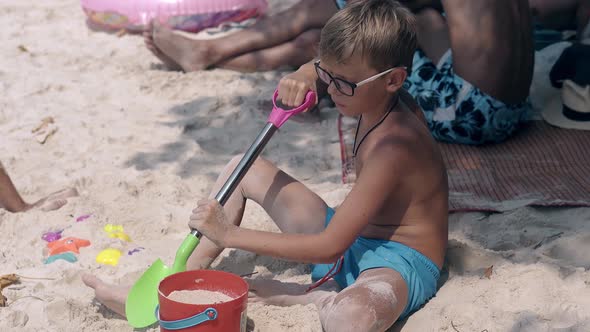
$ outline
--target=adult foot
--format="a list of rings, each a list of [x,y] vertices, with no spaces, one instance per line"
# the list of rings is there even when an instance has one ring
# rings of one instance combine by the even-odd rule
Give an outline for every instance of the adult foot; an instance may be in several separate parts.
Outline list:
[[[161,51],[155,44],[153,37],[153,25],[150,21],[150,23],[143,32],[144,42],[147,48],[163,63],[165,67],[171,70],[183,70],[176,62]]]
[[[79,195],[75,188],[67,188],[51,194],[46,197],[41,199],[34,203],[29,205],[28,209],[37,208],[41,209],[43,211],[50,211],[59,209],[67,203],[67,198],[74,197]]]
[[[82,274],[82,280],[85,285],[95,290],[95,298],[112,311],[124,317],[125,317],[125,302],[129,289],[128,287],[118,286],[108,284],[91,274]]]
[[[184,71],[188,72],[202,70],[207,68],[221,60],[214,57],[214,53],[210,41],[206,40],[196,40],[185,36],[181,33],[168,28],[154,21],[152,31],[154,46],[169,59],[180,66]]]
[[[294,283],[288,283],[270,279],[246,279],[250,287],[249,298],[249,302],[280,306],[290,306],[299,304],[303,305],[312,304],[318,306],[326,301],[327,298],[336,296],[337,292],[335,286],[326,285],[312,291],[305,293],[309,285],[305,285]]]

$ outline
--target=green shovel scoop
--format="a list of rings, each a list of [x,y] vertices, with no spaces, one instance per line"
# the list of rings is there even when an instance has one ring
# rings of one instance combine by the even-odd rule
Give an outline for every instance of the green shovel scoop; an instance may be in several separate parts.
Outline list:
[[[126,300],[126,316],[129,323],[132,327],[141,328],[148,326],[156,322],[155,309],[158,304],[158,286],[161,280],[170,275],[180,272],[186,271],[186,264],[189,257],[197,246],[202,235],[199,231],[192,229],[176,252],[174,263],[171,268],[165,265],[161,259],[156,260],[135,283],[131,289]],[[248,170],[272,136],[291,116],[302,112],[311,106],[316,100],[315,94],[312,90],[307,93],[304,103],[297,108],[286,110],[277,106],[278,89],[273,95],[273,109],[266,124],[218,193],[215,198],[223,206]]]

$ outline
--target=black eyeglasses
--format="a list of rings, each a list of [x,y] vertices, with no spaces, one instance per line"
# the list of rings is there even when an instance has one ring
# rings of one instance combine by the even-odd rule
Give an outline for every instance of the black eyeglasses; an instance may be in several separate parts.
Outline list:
[[[320,67],[320,59],[314,63],[314,64],[318,78],[329,86],[333,82],[337,90],[341,93],[347,96],[353,96],[356,88],[370,82],[375,80],[380,77],[392,71],[397,68],[401,68],[406,69],[406,67],[393,67],[380,73],[379,73],[357,83],[350,82],[340,78],[335,78],[328,72],[324,69]]]

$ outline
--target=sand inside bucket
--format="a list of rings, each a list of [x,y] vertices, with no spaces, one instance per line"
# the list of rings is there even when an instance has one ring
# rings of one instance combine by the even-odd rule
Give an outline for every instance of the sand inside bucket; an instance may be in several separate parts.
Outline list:
[[[199,305],[223,303],[228,301],[233,300],[233,298],[223,293],[217,291],[199,290],[178,290],[170,293],[167,297],[171,300],[183,303],[192,304],[199,304]]]

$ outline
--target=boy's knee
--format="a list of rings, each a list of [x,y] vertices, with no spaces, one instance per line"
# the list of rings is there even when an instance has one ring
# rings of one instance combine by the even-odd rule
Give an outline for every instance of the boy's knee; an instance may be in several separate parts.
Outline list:
[[[389,327],[393,322],[389,319],[383,320],[374,304],[370,300],[370,294],[364,292],[357,294],[351,294],[345,297],[337,297],[332,305],[328,307],[327,312],[323,315],[322,324],[326,332],[339,331],[382,331]]]
[[[372,315],[368,313],[355,313],[352,315],[340,312],[342,313],[335,313],[323,323],[324,331],[329,332],[344,332],[351,331],[349,332],[366,331],[382,331],[389,327],[384,324],[381,324],[375,315]]]

